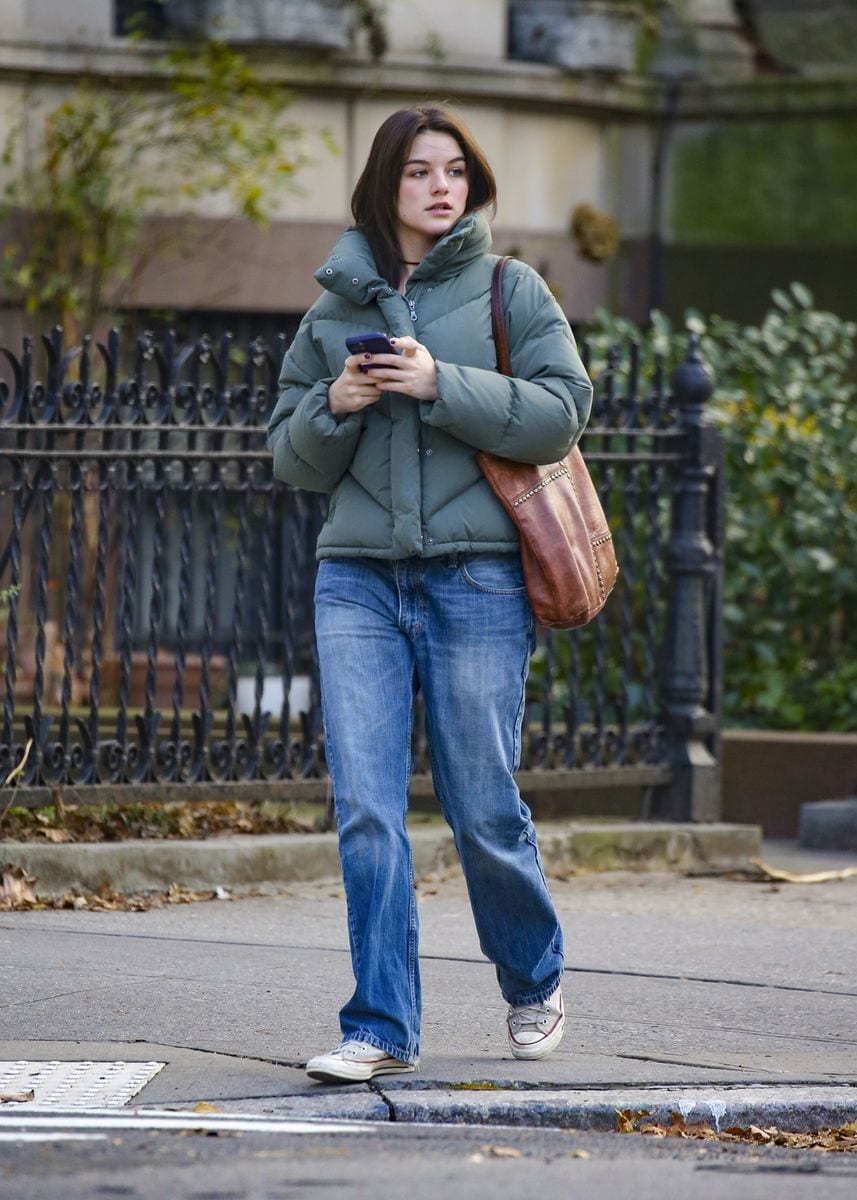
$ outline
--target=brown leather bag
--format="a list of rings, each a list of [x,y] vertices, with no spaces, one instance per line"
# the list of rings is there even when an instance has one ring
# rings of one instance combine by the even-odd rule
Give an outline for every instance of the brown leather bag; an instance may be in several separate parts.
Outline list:
[[[517,462],[479,451],[475,457],[491,487],[518,528],[523,572],[529,600],[537,623],[550,628],[569,629],[585,625],[602,609],[615,583],[618,569],[612,538],[601,503],[579,449],[575,447],[562,461],[541,467]],[[502,273],[508,258],[497,261],[492,281],[492,327],[500,373],[511,376],[511,361],[502,295]]]

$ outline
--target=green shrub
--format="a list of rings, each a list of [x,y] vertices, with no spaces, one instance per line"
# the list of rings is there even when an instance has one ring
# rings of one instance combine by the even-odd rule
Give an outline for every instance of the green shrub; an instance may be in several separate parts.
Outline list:
[[[728,723],[787,729],[853,730],[857,721],[857,404],[855,396],[855,324],[814,308],[812,294],[798,283],[773,293],[773,306],[759,326],[744,326],[719,318],[687,313],[684,330],[676,333],[662,314],[653,314],[653,336],[643,339],[634,323],[599,313],[591,332],[593,375],[603,369],[608,348],[618,341],[639,340],[648,366],[657,350],[674,366],[684,353],[688,329],[700,334],[702,352],[714,368],[717,384],[710,411],[725,435],[728,456],[725,603],[725,717]]]

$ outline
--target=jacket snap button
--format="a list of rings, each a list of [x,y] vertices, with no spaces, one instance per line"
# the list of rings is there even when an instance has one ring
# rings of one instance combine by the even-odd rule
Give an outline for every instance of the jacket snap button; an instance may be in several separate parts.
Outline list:
[[[329,267],[325,269],[325,274],[329,276],[334,274],[334,270],[333,269]]]
[[[351,281],[353,285],[357,285],[359,283],[359,279],[358,277],[354,277]]]
[[[427,449],[425,452],[427,456],[429,456],[433,453],[432,449]]]

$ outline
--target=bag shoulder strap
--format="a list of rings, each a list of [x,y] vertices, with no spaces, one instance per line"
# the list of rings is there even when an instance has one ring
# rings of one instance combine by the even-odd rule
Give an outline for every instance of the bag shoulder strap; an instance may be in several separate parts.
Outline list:
[[[502,277],[504,269],[510,260],[509,256],[503,256],[498,259],[495,265],[492,278],[491,296],[492,332],[496,350],[498,369],[504,375],[511,376],[511,361],[508,334],[506,323],[502,292]]]

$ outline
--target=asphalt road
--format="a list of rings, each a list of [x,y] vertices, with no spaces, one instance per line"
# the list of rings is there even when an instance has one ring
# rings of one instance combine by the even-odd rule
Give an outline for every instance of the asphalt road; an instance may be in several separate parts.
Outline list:
[[[134,1134],[111,1137],[105,1141],[0,1144],[0,1193],[11,1200],[190,1200],[292,1200],[328,1196],[360,1200],[452,1200],[527,1200],[531,1197],[597,1197],[612,1200],[800,1200],[853,1200],[857,1187],[857,1158],[771,1148],[757,1149],[628,1135],[586,1134],[547,1130],[384,1127],[342,1134],[219,1135]]]

